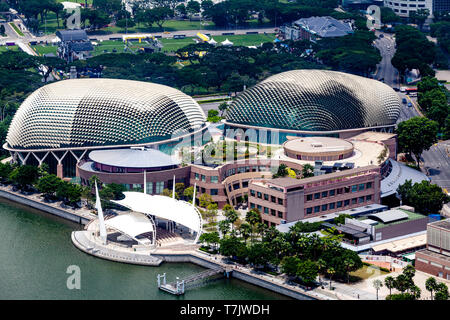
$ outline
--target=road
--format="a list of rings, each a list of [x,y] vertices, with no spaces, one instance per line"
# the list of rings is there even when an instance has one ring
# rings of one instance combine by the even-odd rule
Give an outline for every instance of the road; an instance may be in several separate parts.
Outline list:
[[[195,37],[197,33],[204,33],[212,35],[210,36],[221,35],[224,33],[233,33],[236,35],[244,35],[248,32],[269,33],[275,33],[275,28],[258,28],[248,29],[226,30],[183,30],[170,32],[142,33],[143,34],[155,36],[160,36],[163,38],[173,38],[174,35],[184,35],[187,37]],[[7,30],[8,38],[3,39],[3,41],[13,41],[21,38],[24,43],[27,43],[31,41],[36,41],[51,42],[55,38],[55,34],[50,34],[43,36],[35,36],[28,34],[25,35],[25,37],[19,37],[12,29],[9,34]],[[106,40],[113,38],[120,38],[125,34],[121,33],[111,34],[89,35],[89,39]]]
[[[375,74],[375,78],[383,82],[392,87],[399,88],[399,74],[397,70],[391,65],[391,60],[395,52],[395,40],[390,34],[382,33],[377,31],[376,34],[378,38],[375,41],[375,45],[379,50],[382,57],[381,62],[377,66],[377,70]],[[383,38],[379,38],[379,34],[383,34]]]

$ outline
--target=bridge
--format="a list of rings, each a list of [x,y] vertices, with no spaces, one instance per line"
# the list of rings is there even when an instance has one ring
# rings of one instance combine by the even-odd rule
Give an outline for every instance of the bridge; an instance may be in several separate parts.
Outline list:
[[[180,295],[184,294],[186,286],[194,282],[211,277],[212,276],[222,273],[228,277],[232,269],[226,269],[219,267],[210,269],[188,276],[180,280],[177,276],[177,280],[170,283],[166,283],[166,276],[165,272],[163,275],[158,274],[157,278],[158,284],[159,289],[175,295]]]

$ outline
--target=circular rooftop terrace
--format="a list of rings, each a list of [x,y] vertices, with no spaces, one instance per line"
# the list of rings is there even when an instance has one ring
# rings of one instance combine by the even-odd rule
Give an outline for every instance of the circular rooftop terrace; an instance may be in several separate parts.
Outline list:
[[[304,138],[292,139],[285,142],[283,146],[285,153],[288,157],[294,158],[300,160],[306,160],[313,161],[320,160],[324,161],[341,160],[353,156],[354,147],[353,143],[342,139],[326,137],[308,137]]]

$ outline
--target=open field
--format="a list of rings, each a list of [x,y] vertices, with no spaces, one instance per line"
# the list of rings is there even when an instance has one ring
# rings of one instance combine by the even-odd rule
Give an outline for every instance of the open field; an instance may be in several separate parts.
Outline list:
[[[17,51],[19,50],[18,46],[0,46],[0,53],[8,51]]]

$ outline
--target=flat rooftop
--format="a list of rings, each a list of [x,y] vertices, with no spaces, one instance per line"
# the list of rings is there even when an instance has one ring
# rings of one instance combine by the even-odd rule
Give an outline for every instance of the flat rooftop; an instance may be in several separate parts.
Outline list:
[[[94,162],[115,167],[138,168],[150,168],[172,166],[179,165],[182,161],[158,150],[152,149],[130,148],[128,149],[117,149],[97,150],[89,152],[89,158]]]
[[[337,162],[347,162],[354,163],[354,167],[361,167],[365,166],[378,164],[378,158],[380,154],[384,149],[384,145],[376,142],[371,141],[359,140],[354,140],[353,138],[350,140],[354,148],[353,155],[349,157],[342,160],[323,161],[323,165],[330,166]],[[286,156],[285,153],[284,148],[280,148],[273,153],[275,157],[279,157],[280,160],[286,160],[297,163],[302,165],[306,164],[310,164],[314,166],[315,161],[309,160],[300,160]],[[387,152],[385,159],[389,158],[389,152]],[[292,141],[288,141],[288,143]]]
[[[450,230],[450,218],[448,219],[442,220],[431,223],[431,225],[437,227],[447,229],[445,230]]]
[[[318,182],[337,178],[349,176],[353,176],[359,173],[363,174],[364,173],[379,171],[379,167],[374,165],[366,166],[366,167],[351,169],[339,172],[335,172],[312,177],[309,178],[299,179],[288,177],[279,178],[267,180],[265,185],[262,181],[254,181],[255,184],[264,186],[268,187],[267,183],[268,184],[287,188],[292,187],[303,185],[310,183]]]
[[[384,216],[388,216],[391,214],[397,216],[397,213],[400,212],[404,213],[408,216],[405,219],[392,221],[393,222],[386,222],[384,223],[377,220],[378,223],[374,226],[376,230],[387,226],[389,226],[404,223],[410,221],[426,218],[427,218],[427,216],[417,213],[397,208],[395,209],[394,209],[382,212]],[[363,216],[356,219],[360,221],[364,220],[368,218],[367,216]],[[368,217],[371,218],[373,217]]]
[[[357,140],[376,141],[383,141],[392,138],[396,136],[396,135],[397,134],[372,131],[366,131],[350,138],[353,140]]]
[[[307,153],[321,153],[352,150],[350,149],[354,148],[352,143],[343,139],[334,138],[328,137],[308,137],[304,138],[300,138],[294,139],[289,140],[284,143],[284,147],[289,150],[294,152]]]
[[[426,234],[418,235],[406,238],[385,243],[378,245],[373,246],[372,249],[376,252],[387,250],[393,253],[415,248],[426,245]]]

